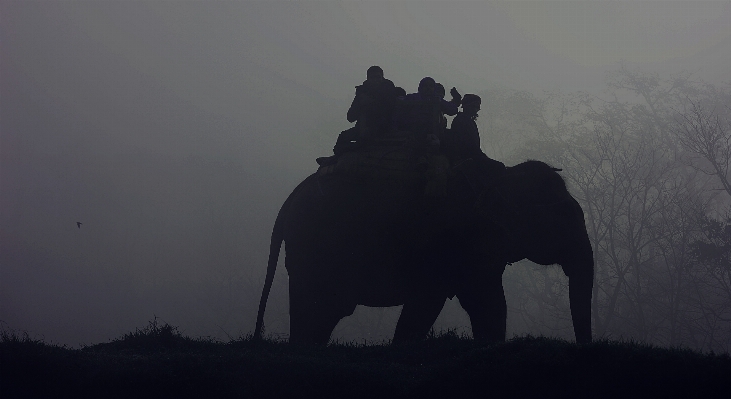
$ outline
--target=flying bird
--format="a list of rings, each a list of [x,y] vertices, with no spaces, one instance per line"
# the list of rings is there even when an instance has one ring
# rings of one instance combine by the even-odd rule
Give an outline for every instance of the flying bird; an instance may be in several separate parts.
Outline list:
[[[80,228],[82,224],[82,222],[76,222],[78,228],[80,229]]]

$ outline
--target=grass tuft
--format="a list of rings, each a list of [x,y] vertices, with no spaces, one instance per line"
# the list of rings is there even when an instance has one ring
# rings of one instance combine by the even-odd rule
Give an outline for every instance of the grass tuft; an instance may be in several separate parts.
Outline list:
[[[159,323],[156,316],[147,326],[141,329],[137,329],[133,332],[125,334],[123,337],[112,341],[110,347],[116,347],[155,350],[166,348],[172,348],[178,346],[184,346],[190,339],[182,336],[177,327],[172,326],[167,323]]]

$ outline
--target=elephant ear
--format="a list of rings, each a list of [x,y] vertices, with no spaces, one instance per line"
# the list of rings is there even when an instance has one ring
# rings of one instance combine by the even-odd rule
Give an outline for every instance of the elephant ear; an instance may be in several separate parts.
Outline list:
[[[540,221],[549,209],[560,208],[573,199],[568,192],[564,180],[547,164],[537,161],[530,161],[508,168],[503,176],[492,186],[482,190],[475,204],[480,215],[501,228],[509,239],[514,242],[522,242],[522,235],[527,231],[527,227]]]
[[[495,185],[495,193],[484,192],[484,196],[498,195],[511,213],[515,216],[537,213],[541,213],[545,207],[549,207],[572,199],[567,189],[565,180],[556,172],[560,170],[540,161],[529,161],[507,168],[505,175]]]

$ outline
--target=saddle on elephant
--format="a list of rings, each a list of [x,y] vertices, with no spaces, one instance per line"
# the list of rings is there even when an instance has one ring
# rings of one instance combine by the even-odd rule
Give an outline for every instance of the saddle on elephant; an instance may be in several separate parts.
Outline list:
[[[331,176],[349,180],[360,180],[379,181],[386,184],[408,185],[420,182],[425,184],[424,193],[428,196],[442,197],[446,195],[448,174],[450,169],[450,165],[447,156],[439,152],[436,145],[427,149],[426,154],[421,143],[417,144],[410,133],[393,129],[389,133],[377,138],[373,138],[358,147],[340,154],[335,163],[320,166],[317,172],[319,176]]]

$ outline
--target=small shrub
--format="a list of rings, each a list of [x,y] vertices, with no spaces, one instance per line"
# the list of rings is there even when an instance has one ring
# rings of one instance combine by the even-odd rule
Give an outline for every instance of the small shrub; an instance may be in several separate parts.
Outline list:
[[[182,336],[177,327],[172,326],[165,322],[160,323],[156,317],[145,327],[126,334],[122,337],[111,342],[114,346],[132,348],[154,350],[159,349],[170,348],[183,345],[187,341],[191,341],[191,339]]]

